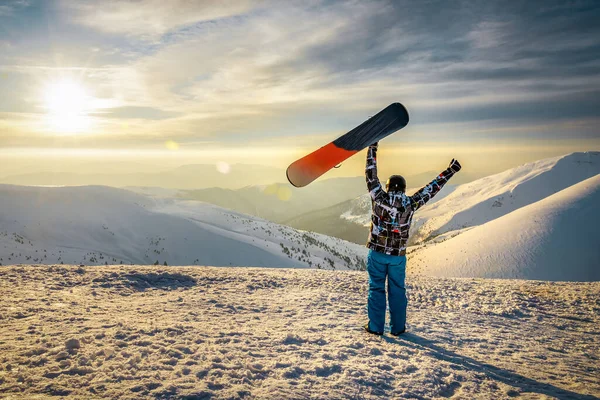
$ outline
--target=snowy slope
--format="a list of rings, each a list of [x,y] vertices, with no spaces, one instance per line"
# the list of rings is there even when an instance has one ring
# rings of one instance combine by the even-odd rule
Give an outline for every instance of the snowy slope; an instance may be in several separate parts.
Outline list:
[[[0,264],[26,263],[70,263],[91,265],[95,264],[140,263],[149,264],[166,262],[170,265],[258,266],[271,267],[362,268],[366,251],[364,247],[316,234],[302,232],[257,218],[229,211],[216,206],[198,202],[149,197],[124,190],[105,187],[69,187],[49,188],[0,185]]]
[[[367,272],[240,268],[116,266],[91,268],[34,266],[0,267],[0,355],[0,397],[14,399],[277,399],[500,399],[597,399],[600,395],[599,365],[600,305],[598,301],[599,283],[553,283],[533,281],[453,279],[415,277],[408,280],[408,332],[400,337],[367,335],[360,327],[366,319]]]
[[[412,240],[416,243],[443,233],[467,227],[477,226],[507,214],[515,210],[535,202],[600,173],[600,152],[584,152],[546,159],[527,164],[459,186],[454,192],[442,200],[415,213],[411,232]]]
[[[429,275],[457,277],[510,278],[562,281],[600,281],[600,174],[546,198],[482,225],[478,226],[440,243],[421,247],[411,253],[411,263],[415,269]]]

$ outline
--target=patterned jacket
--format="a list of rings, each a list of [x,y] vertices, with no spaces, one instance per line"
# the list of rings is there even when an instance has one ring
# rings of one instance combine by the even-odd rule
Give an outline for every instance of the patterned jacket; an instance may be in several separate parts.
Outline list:
[[[400,256],[405,255],[407,242],[409,237],[409,230],[414,212],[424,205],[439,192],[455,172],[449,168],[440,173],[434,180],[411,196],[401,192],[385,192],[377,176],[376,158],[377,144],[368,147],[365,175],[372,202],[372,211],[370,232],[367,247],[372,250],[390,255]]]

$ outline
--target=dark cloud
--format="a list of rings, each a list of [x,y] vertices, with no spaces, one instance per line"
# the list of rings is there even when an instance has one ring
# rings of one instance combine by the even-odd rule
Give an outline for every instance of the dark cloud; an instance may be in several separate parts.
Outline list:
[[[297,69],[318,65],[328,71],[329,77],[320,83],[325,86],[335,83],[350,85],[366,76],[372,79],[380,72],[382,78],[391,78],[390,68],[397,76],[399,93],[404,85],[424,84],[424,91],[433,99],[481,95],[482,102],[466,105],[459,109],[451,104],[422,110],[414,123],[469,121],[501,118],[536,121],[598,117],[600,86],[600,2],[594,1],[508,1],[398,1],[382,2],[360,2],[360,7],[348,7],[346,2],[328,4],[349,18],[336,32],[335,39],[306,48],[301,56],[288,61]],[[494,98],[500,88],[503,96],[499,101]],[[512,91],[515,101],[506,100]],[[432,89],[426,86],[438,84],[440,88]]]
[[[434,123],[496,120],[503,120],[508,124],[519,124],[536,122],[547,124],[558,123],[562,121],[575,120],[584,121],[589,119],[589,124],[596,124],[600,107],[600,89],[595,91],[549,96],[532,101],[528,100],[516,100],[512,102],[499,103],[492,106],[486,104],[446,108],[442,107],[432,108],[423,108],[415,110],[411,113],[411,123],[419,124]],[[600,138],[600,131],[588,132],[584,136]]]
[[[600,60],[600,3],[595,1],[574,3],[572,7],[564,7],[564,2],[544,1],[540,9],[540,2],[524,1],[498,2],[486,1],[450,2],[446,1],[424,2],[393,2],[371,2],[372,8],[377,10],[361,16],[355,16],[349,11],[348,23],[339,29],[334,40],[307,49],[304,54],[306,62],[327,64],[332,71],[355,70],[386,66],[392,63],[408,63],[414,58],[420,59],[422,54],[429,54],[426,60],[430,63],[456,63],[478,60],[515,63],[524,59],[537,60],[540,67],[545,64],[550,68],[558,63],[574,66],[587,62]],[[486,47],[477,47],[477,40],[489,41]]]

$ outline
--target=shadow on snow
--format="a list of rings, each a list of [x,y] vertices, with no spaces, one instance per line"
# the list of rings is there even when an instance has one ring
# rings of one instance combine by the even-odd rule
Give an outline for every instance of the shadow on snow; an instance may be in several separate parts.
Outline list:
[[[99,286],[106,288],[128,288],[138,291],[142,291],[150,289],[157,289],[170,290],[185,287],[191,287],[196,285],[196,280],[190,276],[178,273],[170,273],[166,272],[156,273],[129,273],[125,274],[113,273],[105,277],[94,280],[94,282],[102,282]]]
[[[387,337],[383,339],[391,343],[395,343],[418,350],[430,352],[433,357],[450,363],[466,369],[485,374],[489,378],[498,381],[513,387],[518,387],[524,392],[537,393],[562,399],[599,399],[591,395],[586,395],[560,388],[551,384],[536,381],[511,371],[502,369],[492,365],[453,352],[439,346],[435,342],[411,333],[407,333],[402,335],[399,339]]]

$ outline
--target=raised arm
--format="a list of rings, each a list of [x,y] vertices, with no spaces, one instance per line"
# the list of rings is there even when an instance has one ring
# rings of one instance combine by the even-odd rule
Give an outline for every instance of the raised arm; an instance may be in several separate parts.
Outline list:
[[[453,159],[447,169],[443,171],[434,179],[428,184],[411,196],[411,205],[414,211],[415,211],[424,205],[436,195],[443,187],[453,175],[461,169],[461,165],[457,160]]]
[[[372,200],[376,200],[385,196],[385,193],[382,188],[377,173],[377,166],[376,155],[378,146],[377,142],[369,146],[367,153],[366,165],[366,169],[365,171],[367,187],[369,191]]]

